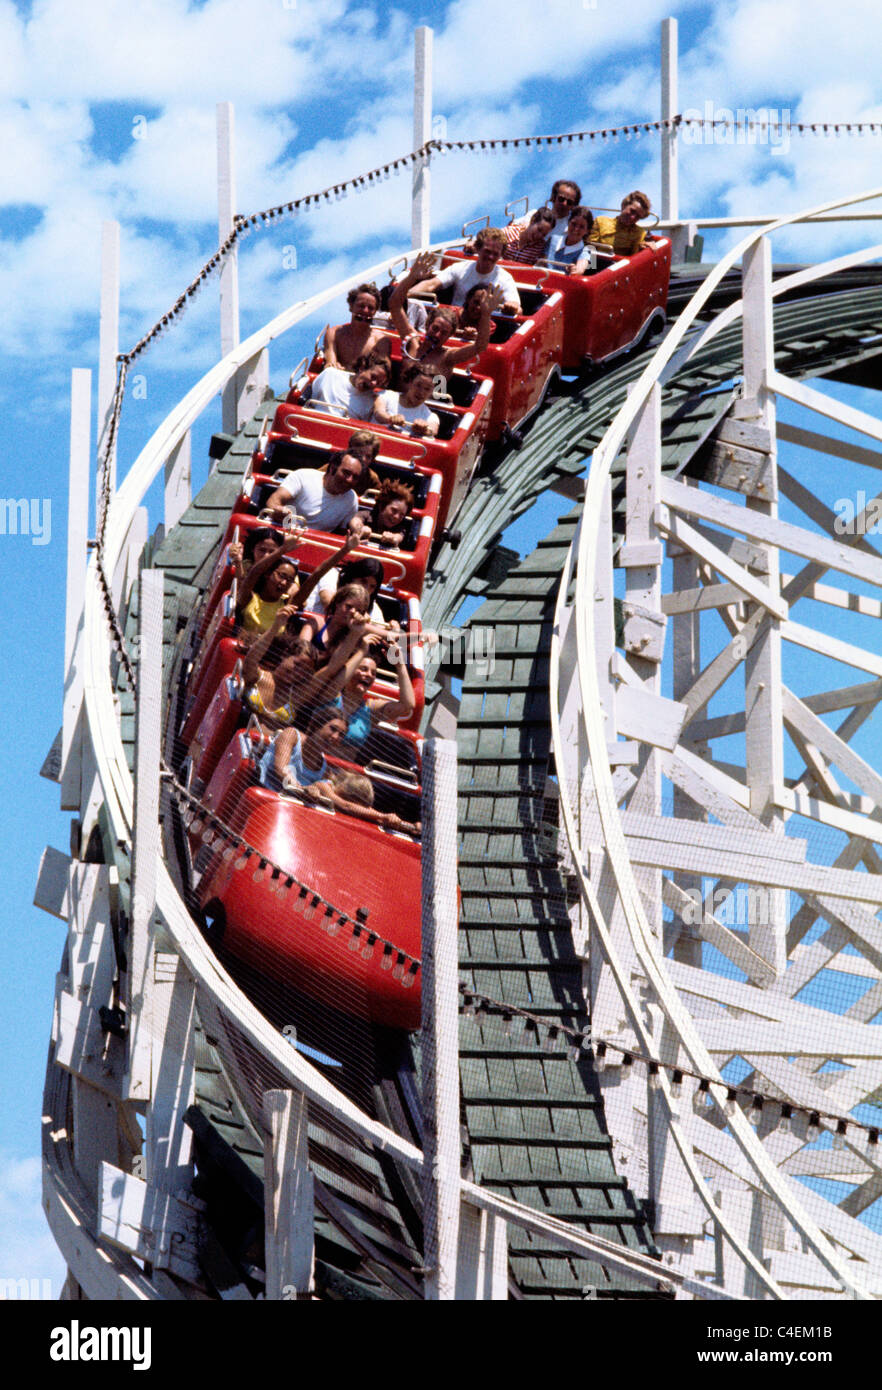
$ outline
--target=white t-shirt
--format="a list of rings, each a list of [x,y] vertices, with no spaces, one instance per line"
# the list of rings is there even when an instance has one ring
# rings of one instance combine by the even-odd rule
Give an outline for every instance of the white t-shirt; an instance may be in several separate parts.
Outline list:
[[[355,491],[350,489],[339,496],[332,496],[324,488],[324,475],[316,469],[304,468],[288,474],[283,484],[284,488],[291,493],[292,500],[289,506],[311,526],[330,531],[342,530],[357,512],[358,500]]]
[[[495,266],[488,275],[478,274],[475,261],[457,261],[442,270],[438,278],[438,286],[444,288],[453,287],[452,304],[459,306],[463,305],[469,291],[476,285],[500,286],[503,290],[506,303],[513,303],[520,307],[520,301],[514,278],[503,268]]]
[[[373,392],[359,392],[354,389],[352,376],[341,369],[327,366],[315,379],[312,384],[309,406],[318,410],[344,417],[367,420],[370,416],[374,401]]]
[[[415,407],[407,407],[400,404],[400,393],[390,390],[381,393],[377,398],[376,402],[389,416],[402,415],[408,423],[421,422],[434,426],[436,431],[440,423],[438,416],[429,410],[425,403]]]

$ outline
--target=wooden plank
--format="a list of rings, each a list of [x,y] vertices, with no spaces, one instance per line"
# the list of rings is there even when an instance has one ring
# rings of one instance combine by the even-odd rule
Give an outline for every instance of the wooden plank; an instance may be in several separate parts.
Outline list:
[[[307,1098],[290,1091],[271,1090],[263,1094],[263,1118],[267,1136],[264,1151],[265,1235],[266,1259],[266,1298],[270,1300],[309,1298],[314,1285],[314,1179],[309,1167]]]
[[[42,853],[40,863],[34,897],[34,905],[54,916],[65,921],[69,919],[71,909],[70,884],[70,873],[72,862],[70,856],[65,854],[51,846],[47,846]]]
[[[808,864],[800,865],[764,858],[736,849],[709,851],[674,843],[666,844],[635,835],[628,837],[629,853],[635,863],[714,876],[736,883],[752,883],[790,889],[802,895],[809,894],[859,903],[882,905],[882,876],[872,875]]]
[[[80,811],[83,731],[81,715],[84,685],[83,621],[86,577],[91,456],[90,449],[91,371],[74,368],[71,380],[70,459],[68,506],[65,630],[65,667],[61,760],[61,810]]]
[[[662,596],[661,604],[662,612],[669,616],[674,615],[697,613],[704,610],[719,608],[745,602],[744,590],[729,582],[721,584],[710,584],[669,593]]]
[[[690,895],[670,879],[664,879],[662,891],[665,904],[678,914],[688,913],[687,924],[694,927],[700,937],[718,950],[757,985],[764,989],[778,977],[772,967],[734,932],[723,924],[711,913],[702,912],[698,917],[694,915],[695,902]]]
[[[832,636],[791,621],[787,621],[781,624],[781,635],[783,639],[854,668],[865,671],[877,677],[882,676],[882,658],[861,648],[856,647]]]
[[[864,792],[871,796],[878,804],[882,804],[882,777],[872,768],[860,756],[785,686],[783,693],[783,709],[785,722],[796,729],[807,740],[816,746],[828,761],[836,765]]]
[[[825,435],[779,421],[777,425],[777,438],[823,453],[827,458],[834,457],[882,469],[882,452],[853,444],[851,442]]]
[[[139,1178],[104,1162],[101,1166],[100,1194],[97,1217],[98,1235],[118,1247],[190,1283],[202,1283],[198,1255],[199,1243],[199,1213],[194,1205],[184,1202],[160,1188],[151,1188]]]
[[[874,557],[858,551],[855,547],[775,518],[768,518],[752,510],[688,487],[679,482],[663,478],[661,484],[661,503],[671,508],[729,528],[745,536],[808,559],[882,587],[882,557]]]
[[[434,739],[424,743],[422,783],[422,1030],[423,1150],[424,1257],[427,1267],[424,1296],[431,1301],[453,1301],[456,1295],[460,1205],[460,1155],[456,877],[457,845],[456,806],[457,752],[455,743]]]
[[[682,545],[705,561],[737,587],[746,596],[752,599],[778,618],[785,618],[790,610],[788,604],[761,581],[704,538],[701,533],[677,516],[669,513],[664,505],[659,510],[658,524],[661,531],[671,539]],[[678,483],[677,486],[690,496],[699,496],[698,490]],[[662,488],[668,486],[668,481],[663,479]],[[740,512],[747,508],[736,508]]]
[[[750,830],[740,829],[736,837],[730,827],[709,824],[705,822],[666,816],[654,817],[647,812],[625,810],[621,814],[621,823],[626,836],[644,840],[654,840],[666,845],[672,844],[723,852],[732,851],[733,843],[738,846],[738,852],[779,863],[804,864],[806,860],[806,840],[776,835],[756,819]],[[599,834],[601,825],[599,814],[589,812],[583,822],[587,834]],[[715,874],[709,858],[707,874]]]
[[[621,685],[617,693],[616,707],[619,733],[656,747],[672,751],[678,744],[683,725],[688,713],[686,706],[636,686]]]

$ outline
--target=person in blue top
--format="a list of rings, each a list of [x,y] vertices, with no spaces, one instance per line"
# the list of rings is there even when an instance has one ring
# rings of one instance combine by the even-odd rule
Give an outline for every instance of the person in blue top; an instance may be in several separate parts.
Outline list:
[[[260,763],[260,782],[273,790],[304,789],[329,777],[329,768],[324,755],[337,752],[347,732],[346,720],[339,706],[324,704],[313,712],[304,735],[292,726],[278,733]]]

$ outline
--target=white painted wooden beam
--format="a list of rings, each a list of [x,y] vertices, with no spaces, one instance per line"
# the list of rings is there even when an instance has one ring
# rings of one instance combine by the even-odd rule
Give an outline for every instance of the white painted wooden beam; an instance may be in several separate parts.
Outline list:
[[[743,595],[752,598],[775,616],[785,618],[789,611],[788,604],[765,583],[757,578],[704,538],[699,531],[689,525],[679,516],[670,514],[666,506],[661,506],[658,515],[658,523],[660,531],[704,560],[739,589]],[[678,485],[691,496],[698,496],[697,490]],[[696,500],[693,509],[700,509],[702,504]]]
[[[422,931],[421,966],[424,1159],[423,1171],[425,1298],[433,1302],[456,1299],[460,1204],[460,1153],[458,972],[456,850],[457,800],[456,747],[450,740],[426,740],[423,752]]]
[[[661,24],[661,121],[669,120],[678,114],[678,25],[675,18],[665,18]],[[676,128],[668,132],[663,130],[660,135],[661,145],[661,217],[667,221],[676,222],[679,216],[678,153],[678,132]]]
[[[175,526],[191,502],[191,436],[189,430],[166,459],[164,483],[164,522],[167,534]]]
[[[847,441],[779,421],[776,427],[777,437],[781,440],[819,452],[828,457],[833,457],[877,468],[882,468],[882,452],[853,444]]]
[[[457,1301],[508,1300],[508,1259],[507,1226],[505,1222],[490,1212],[479,1210],[470,1204],[463,1202],[460,1215],[456,1295]]]
[[[70,460],[68,508],[65,637],[65,665],[61,765],[61,810],[79,811],[82,793],[82,760],[84,669],[83,634],[91,463],[91,371],[74,368],[71,381]]]
[[[217,103],[217,170],[218,192],[218,229],[219,243],[223,243],[233,230],[236,207],[234,136],[234,110],[231,102]],[[234,246],[221,263],[219,274],[220,296],[221,354],[223,358],[239,345],[238,247]],[[235,433],[239,426],[237,415],[237,384],[234,376],[222,390],[222,426],[224,431]]]
[[[148,1102],[152,1093],[151,1060],[151,1018],[156,940],[155,917],[157,862],[161,855],[159,823],[159,766],[161,747],[162,698],[161,691],[163,602],[163,571],[143,570],[139,581],[139,632],[138,687],[136,707],[135,786],[131,912],[128,949],[127,994],[128,1039],[127,1094],[132,1101]]]
[[[120,227],[118,222],[106,221],[102,223],[100,312],[99,325],[99,367],[96,435],[99,459],[103,453],[111,420],[117,381],[117,357],[119,350],[120,248]],[[112,497],[116,484],[116,441],[109,455],[110,493]]]
[[[432,136],[433,36],[433,29],[420,25],[414,33],[413,148],[421,148]],[[430,241],[430,159],[426,157],[414,163],[412,183],[412,231],[411,246],[415,248],[427,246]]]
[[[263,1100],[266,1279],[265,1293],[268,1300],[309,1299],[314,1282],[314,1179],[309,1167],[308,1130],[308,1107],[306,1097],[291,1091],[265,1091]]]
[[[672,508],[730,528],[764,544],[797,554],[854,577],[858,577],[882,588],[882,559],[859,552],[844,539],[837,541],[775,518],[766,517],[753,510],[689,487],[677,481],[662,478],[661,495],[663,503]]]

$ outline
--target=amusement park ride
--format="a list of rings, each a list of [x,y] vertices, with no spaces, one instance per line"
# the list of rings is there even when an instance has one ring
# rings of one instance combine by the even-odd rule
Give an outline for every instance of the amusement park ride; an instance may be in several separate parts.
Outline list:
[[[385,277],[385,261],[289,309],[239,343],[229,108],[220,108],[222,359],[182,399],[116,485],[115,441],[130,356],[117,358],[112,253],[106,255],[99,396],[99,510],[88,566],[89,372],[73,373],[62,806],[76,814],[72,856],[45,851],[36,901],[69,921],[44,1094],[44,1207],[69,1269],[65,1297],[96,1299],[872,1299],[882,1295],[882,1242],[868,1213],[882,1192],[877,1096],[882,1080],[881,774],[854,743],[882,694],[882,560],[858,514],[844,531],[836,500],[882,465],[882,422],[806,383],[811,376],[870,386],[882,344],[882,246],[806,268],[772,268],[773,233],[811,217],[850,219],[878,190],[756,226],[715,266],[698,264],[697,228],[677,214],[676,25],[665,21],[661,223],[634,257],[599,259],[583,278],[512,264],[523,313],[498,320],[492,345],[434,401],[439,438],[420,442],[379,426],[378,478],[407,479],[415,493],[410,538],[396,551],[358,544],[383,563],[382,616],[398,622],[416,710],[364,762],[328,754],[330,767],[370,782],[374,821],[257,781],[269,734],[245,713],[230,543],[246,537],[286,470],[323,466],[350,430],[309,407],[310,369],[275,396],[267,345],[356,284]],[[413,244],[455,263],[463,242],[429,245],[429,30],[418,30]],[[468,596],[493,660],[426,670],[424,633],[448,631]],[[550,488],[570,510],[524,560],[498,544],[505,528]],[[206,487],[189,500],[189,430],[221,393],[224,411]],[[296,552],[309,574],[342,540],[311,527]],[[165,524],[149,539],[142,498],[164,473]],[[394,698],[397,669],[380,662],[371,694]]]

